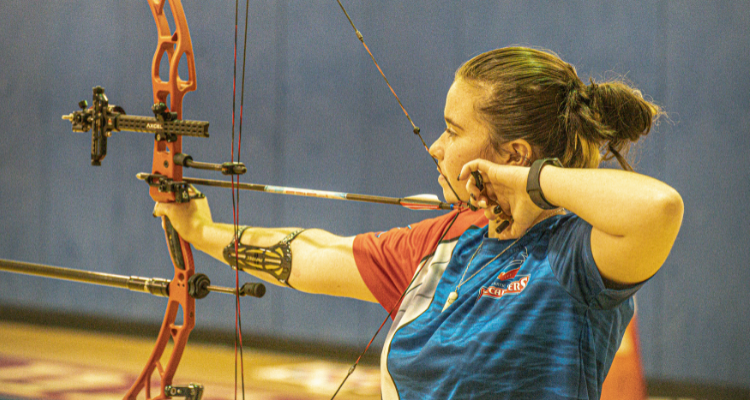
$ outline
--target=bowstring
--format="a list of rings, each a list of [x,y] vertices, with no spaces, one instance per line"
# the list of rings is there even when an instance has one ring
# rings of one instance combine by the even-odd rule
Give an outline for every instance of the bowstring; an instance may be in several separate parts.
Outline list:
[[[371,51],[365,42],[362,34],[356,27],[348,13],[340,0],[337,0],[338,4],[343,12],[354,31],[359,41],[360,41],[378,70],[383,79],[398,103],[413,129],[413,133],[418,136],[424,148],[435,164],[441,176],[443,176],[451,191],[459,202],[459,206],[463,202],[454,189],[448,179],[443,173],[436,158],[431,154],[427,145],[421,134],[421,130],[415,124],[382,70]],[[471,207],[471,199],[466,203]]]
[[[362,34],[356,27],[348,13],[340,0],[336,0],[354,31],[358,39],[362,44],[372,60],[411,125],[413,129],[413,133],[418,136],[424,148],[437,167],[439,173],[445,180],[459,204],[463,203],[448,179],[443,173],[436,158],[431,154],[427,145],[421,134],[420,128],[416,126],[403,104],[388,80],[382,69],[377,62],[374,56],[365,42]],[[399,299],[390,311],[365,348],[350,368],[343,380],[331,398],[333,400],[339,392],[349,377],[354,371],[361,360],[370,347],[374,340],[387,322],[388,318],[392,318],[394,312],[410,289],[416,278],[419,273],[415,273],[410,282],[402,293]],[[459,207],[459,210],[449,226],[443,233],[441,237],[437,242],[434,252],[436,251],[439,244],[445,236],[461,211]],[[471,199],[468,199],[467,205],[472,208]]]
[[[234,392],[235,400],[237,399],[238,371],[240,376],[242,399],[245,400],[244,364],[242,334],[238,258],[235,262],[235,377],[235,388]],[[240,110],[237,149],[237,162],[240,163],[242,136],[246,59],[248,24],[249,0],[246,0],[246,6],[244,34],[240,103]],[[236,101],[237,59],[238,26],[239,0],[235,0],[235,7],[234,55],[232,110],[232,125],[231,162],[234,162],[235,144],[235,123]],[[233,217],[233,223],[235,254],[238,254],[239,240],[238,236],[239,226],[239,175],[232,174],[231,182]]]

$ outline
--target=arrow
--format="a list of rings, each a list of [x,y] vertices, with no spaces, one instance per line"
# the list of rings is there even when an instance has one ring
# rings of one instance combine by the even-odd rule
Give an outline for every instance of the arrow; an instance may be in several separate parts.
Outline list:
[[[434,194],[422,194],[399,198],[328,191],[257,184],[251,183],[235,183],[234,188],[252,191],[290,195],[332,199],[398,205],[414,210],[453,210],[458,208],[454,205],[440,201]],[[233,183],[226,181],[183,177],[183,182],[196,185],[231,188]],[[147,182],[154,187],[159,185],[158,177],[147,173],[138,173],[136,177]]]

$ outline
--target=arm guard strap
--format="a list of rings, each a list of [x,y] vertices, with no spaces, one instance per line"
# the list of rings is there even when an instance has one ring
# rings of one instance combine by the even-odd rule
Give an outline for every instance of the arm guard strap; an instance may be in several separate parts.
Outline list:
[[[224,249],[223,254],[224,258],[233,269],[238,269],[242,271],[253,270],[265,272],[271,275],[281,283],[290,287],[289,278],[291,274],[292,261],[291,242],[306,229],[296,230],[285,237],[278,243],[270,247],[261,247],[243,244],[241,242],[242,235],[250,227],[243,227],[238,234],[237,244],[235,253],[235,241],[230,242]]]

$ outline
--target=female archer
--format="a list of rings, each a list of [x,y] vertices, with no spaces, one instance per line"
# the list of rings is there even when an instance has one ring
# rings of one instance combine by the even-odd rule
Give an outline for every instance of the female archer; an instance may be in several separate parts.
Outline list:
[[[633,311],[633,295],[665,262],[681,225],[684,205],[678,193],[662,182],[634,173],[624,157],[629,145],[648,133],[661,110],[643,98],[639,92],[620,82],[583,84],[574,68],[551,53],[516,47],[488,51],[461,65],[448,92],[444,112],[446,130],[429,150],[439,163],[440,181],[447,202],[475,204],[481,211],[458,211],[386,232],[342,237],[320,230],[244,228],[235,246],[233,225],[214,223],[206,200],[183,204],[157,204],[154,214],[168,216],[179,233],[199,250],[267,281],[303,291],[379,302],[395,319],[384,346],[381,365],[382,397],[388,399],[522,399],[599,399],[605,377]],[[597,169],[602,160],[615,158],[624,170]]]

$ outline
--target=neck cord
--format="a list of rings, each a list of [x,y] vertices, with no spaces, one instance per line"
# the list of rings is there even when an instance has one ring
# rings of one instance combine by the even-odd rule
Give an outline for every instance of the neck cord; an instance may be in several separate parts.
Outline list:
[[[518,238],[507,247],[501,252],[491,259],[475,272],[468,278],[465,281],[464,278],[473,261],[475,257],[483,246],[484,242],[479,245],[473,254],[464,272],[460,281],[456,286],[454,290],[449,295],[441,312],[446,310],[458,298],[458,291],[462,285],[468,282],[486,267],[490,264],[496,260],[525,236],[525,232],[524,235]]]
[[[458,291],[462,285],[466,283],[474,277],[491,263],[497,259],[524,237],[528,230],[523,234],[501,252],[486,263],[468,278],[463,280],[475,257],[483,246],[484,242],[481,243],[477,248],[470,259],[468,264],[462,275],[461,279],[454,289],[449,295],[441,312],[446,310],[458,297]],[[536,222],[529,229],[546,219],[565,211],[564,209],[560,209]],[[503,229],[508,226],[506,224]]]

